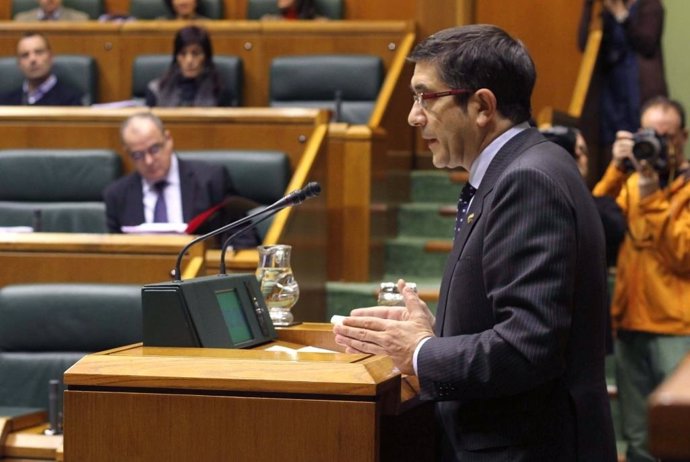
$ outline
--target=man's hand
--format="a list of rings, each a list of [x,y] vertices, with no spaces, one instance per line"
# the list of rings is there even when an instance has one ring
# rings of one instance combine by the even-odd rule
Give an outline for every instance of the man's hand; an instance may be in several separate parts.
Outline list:
[[[616,19],[620,23],[624,22],[627,18],[629,14],[629,11],[624,0],[603,0],[603,4],[604,8],[610,12]]]
[[[659,189],[659,179],[658,172],[646,160],[638,161],[633,154],[633,150],[634,142],[632,133],[625,131],[618,131],[616,134],[616,140],[613,145],[612,152],[613,161],[618,168],[624,170],[624,160],[628,159],[635,169],[639,174],[639,180],[638,184],[640,197],[643,198],[653,193]]]
[[[424,338],[433,336],[433,329],[434,317],[424,302],[420,300],[414,290],[404,287],[404,281],[400,280],[397,285],[405,300],[405,307],[386,307],[380,306],[368,308],[361,308],[353,310],[350,317],[345,318],[342,325],[337,325],[333,328],[336,343],[346,347],[346,351],[352,353],[368,353],[389,355],[400,371],[410,375],[414,374],[412,359],[417,344]]]
[[[616,139],[612,148],[612,160],[620,170],[624,170],[624,161],[627,159],[634,164],[636,163],[632,150],[634,145],[633,134],[627,131],[618,131],[616,134]]]

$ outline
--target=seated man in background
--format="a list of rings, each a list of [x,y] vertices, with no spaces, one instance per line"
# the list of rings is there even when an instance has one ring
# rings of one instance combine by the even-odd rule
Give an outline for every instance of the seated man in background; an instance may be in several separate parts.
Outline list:
[[[14,16],[15,21],[29,22],[44,21],[85,21],[89,20],[88,14],[74,9],[68,8],[62,6],[62,0],[37,0],[39,7],[26,11],[18,13]]]
[[[50,45],[46,37],[40,33],[28,32],[22,36],[17,45],[17,58],[18,66],[25,78],[22,85],[0,96],[0,105],[33,105],[56,106],[78,106],[83,104],[83,95],[80,90],[61,80],[53,73],[53,57]]]
[[[132,226],[144,223],[188,223],[194,218],[217,207],[219,213],[210,215],[209,221],[204,224],[207,229],[200,228],[193,231],[201,234],[243,217],[248,210],[258,205],[252,201],[238,197],[226,169],[220,165],[213,165],[202,162],[180,160],[174,153],[174,144],[172,136],[158,117],[151,113],[140,113],[130,117],[123,122],[120,133],[124,149],[134,162],[136,171],[117,180],[104,191],[107,225],[110,232],[119,233],[122,226]],[[254,230],[237,237],[232,244],[236,247],[251,247],[258,245],[258,238]]]
[[[654,130],[643,137],[626,131],[617,132],[613,150],[613,158],[603,177],[594,189],[594,194],[615,197],[627,220],[628,230],[619,253],[615,289],[612,302],[613,325],[617,332],[615,350],[616,378],[624,439],[628,442],[627,460],[631,462],[656,460],[649,453],[647,438],[647,397],[675,368],[690,349],[690,165],[683,153],[688,134],[685,126],[685,111],[678,102],[658,96],[646,102],[641,111],[641,128]]]

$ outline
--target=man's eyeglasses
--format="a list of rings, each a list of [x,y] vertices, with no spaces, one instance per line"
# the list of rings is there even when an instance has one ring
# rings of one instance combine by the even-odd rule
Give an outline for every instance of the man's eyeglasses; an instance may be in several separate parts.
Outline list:
[[[165,143],[164,142],[160,142],[152,145],[145,150],[137,151],[128,151],[130,156],[133,160],[137,161],[141,160],[145,158],[146,154],[153,156],[155,156],[160,153]]]
[[[427,101],[431,99],[436,99],[441,97],[462,94],[466,93],[470,93],[473,91],[466,89],[452,89],[443,91],[427,93],[421,92],[412,94],[413,103],[418,103],[422,108],[427,109]]]

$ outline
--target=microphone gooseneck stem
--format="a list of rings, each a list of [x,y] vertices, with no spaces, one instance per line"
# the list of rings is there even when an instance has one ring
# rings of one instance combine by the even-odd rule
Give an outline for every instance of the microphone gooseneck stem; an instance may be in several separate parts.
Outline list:
[[[178,255],[175,266],[174,273],[174,281],[181,281],[181,262],[183,257],[189,249],[190,247],[199,242],[236,228],[250,221],[257,214],[253,214],[219,228],[208,233],[197,237],[187,244]],[[284,198],[269,207],[270,208],[274,207],[277,204],[284,200]],[[268,208],[261,212],[259,213],[265,212]]]
[[[253,228],[258,224],[266,220],[284,208],[285,206],[278,209],[272,210],[267,214],[267,208],[257,213],[252,215],[252,218],[258,217],[259,215],[264,214],[264,216],[259,219],[248,224],[245,227],[228,237],[222,245],[220,255],[219,274],[226,274],[226,265],[225,260],[226,252],[229,246],[230,242],[238,236],[244,233]]]
[[[174,281],[181,282],[181,262],[183,257],[191,246],[199,242],[215,236],[243,226],[257,217],[265,214],[269,216],[286,207],[299,204],[308,198],[316,196],[320,193],[321,188],[318,182],[310,182],[304,188],[296,190],[292,192],[260,211],[228,224],[203,235],[199,236],[188,243],[181,251],[178,255],[173,272]],[[242,228],[242,233],[246,230]]]

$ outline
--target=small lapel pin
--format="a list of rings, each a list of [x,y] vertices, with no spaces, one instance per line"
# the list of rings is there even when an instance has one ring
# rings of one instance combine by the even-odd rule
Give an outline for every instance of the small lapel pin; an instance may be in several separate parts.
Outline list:
[[[467,219],[467,223],[470,224],[472,223],[475,217],[475,215],[476,214],[472,213],[468,215]]]

